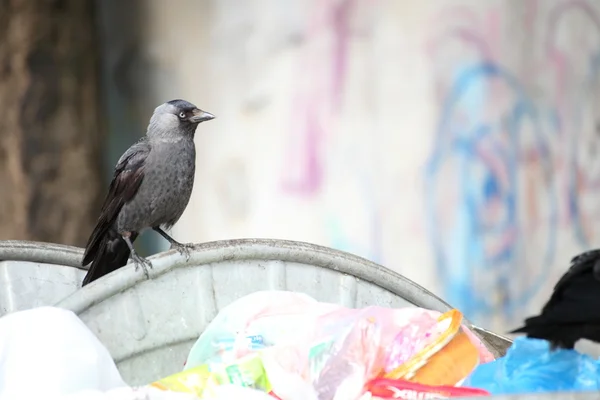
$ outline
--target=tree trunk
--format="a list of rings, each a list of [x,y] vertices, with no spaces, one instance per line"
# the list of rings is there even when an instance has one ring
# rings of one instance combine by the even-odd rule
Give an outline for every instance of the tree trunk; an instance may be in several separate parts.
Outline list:
[[[35,240],[83,246],[99,212],[99,204],[102,200],[101,159],[101,140],[99,80],[98,53],[94,16],[94,2],[90,0],[0,0],[0,118],[0,239]]]

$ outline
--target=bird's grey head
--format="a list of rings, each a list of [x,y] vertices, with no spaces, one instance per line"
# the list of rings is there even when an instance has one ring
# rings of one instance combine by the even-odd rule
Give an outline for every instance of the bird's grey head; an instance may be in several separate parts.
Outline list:
[[[176,99],[178,100],[172,100],[159,106],[155,109],[148,126],[147,137],[166,138],[189,137],[193,138],[197,125],[201,123],[216,118],[212,114],[199,109],[195,105],[184,100]]]

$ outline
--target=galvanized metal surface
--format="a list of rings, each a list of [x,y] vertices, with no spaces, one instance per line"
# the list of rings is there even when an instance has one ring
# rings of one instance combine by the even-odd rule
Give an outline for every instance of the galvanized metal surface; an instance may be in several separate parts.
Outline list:
[[[82,249],[74,247],[39,242],[17,241],[0,241],[0,305],[0,316],[13,312],[46,305],[53,305],[78,289],[86,272],[80,265],[83,253]]]
[[[475,332],[486,344],[487,348],[491,350],[495,355],[496,357],[505,355],[508,349],[512,343],[512,340],[508,338],[480,327],[471,325],[471,327]]]
[[[143,384],[181,370],[188,352],[199,335],[223,307],[245,295],[260,290],[289,290],[303,292],[319,300],[354,307],[373,305],[392,307],[404,307],[414,305],[443,312],[452,309],[449,305],[430,292],[391,270],[351,254],[307,243],[261,239],[244,239],[204,243],[196,246],[189,260],[173,250],[150,257],[154,266],[150,271],[151,280],[147,280],[141,270],[136,272],[131,264],[79,290],[57,305],[75,311],[109,349],[126,381],[132,384]],[[501,350],[501,338],[494,334],[496,342],[488,343],[489,333],[483,331],[482,338],[498,356],[511,344],[509,340]]]
[[[76,268],[50,264],[21,261],[0,261],[0,317],[9,313],[26,310],[35,307],[53,305],[78,290],[85,275],[85,271]]]
[[[66,266],[80,269],[87,270],[87,267],[82,267],[81,263],[83,255],[83,249],[76,247],[51,243],[28,241],[17,241],[10,240],[6,241],[0,241],[0,261],[25,261]]]

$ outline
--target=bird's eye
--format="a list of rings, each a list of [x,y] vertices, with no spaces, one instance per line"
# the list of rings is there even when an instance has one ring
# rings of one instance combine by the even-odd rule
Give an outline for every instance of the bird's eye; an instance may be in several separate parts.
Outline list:
[[[182,111],[182,112],[179,113],[179,117],[183,119],[186,117],[186,113]]]

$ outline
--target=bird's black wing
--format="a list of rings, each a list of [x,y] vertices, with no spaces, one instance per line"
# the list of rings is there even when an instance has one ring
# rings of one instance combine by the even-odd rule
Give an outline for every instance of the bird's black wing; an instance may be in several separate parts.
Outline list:
[[[555,293],[565,287],[573,277],[590,272],[594,272],[594,268],[596,264],[600,259],[600,250],[592,250],[580,254],[572,258],[570,268],[558,281],[554,288]]]
[[[591,250],[573,257],[570,268],[559,280],[556,284],[553,290],[552,296],[543,308],[542,313],[548,312],[555,308],[560,303],[566,301],[569,303],[576,301],[583,301],[582,296],[586,296],[589,294],[581,290],[591,285],[600,288],[600,282],[598,278],[600,270],[600,250]],[[600,301],[600,292],[598,298]]]
[[[572,348],[577,340],[585,338],[595,341],[600,340],[600,250],[593,250],[581,254],[571,259],[571,267],[558,281],[549,300],[544,306],[540,314],[526,319],[524,326],[513,331],[511,333],[524,332],[530,337],[549,340],[553,347]]]
[[[125,204],[132,199],[137,192],[142,182],[144,175],[145,160],[150,152],[150,145],[144,137],[126,151],[119,160],[115,168],[114,175],[110,185],[108,193],[101,209],[100,216],[86,246],[82,265],[87,265],[93,260],[100,250],[101,244],[105,238],[108,232],[116,221],[120,211]]]

